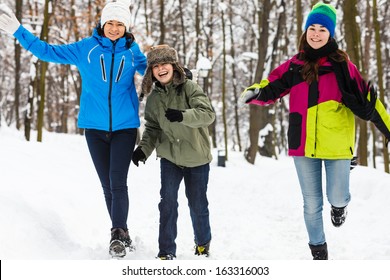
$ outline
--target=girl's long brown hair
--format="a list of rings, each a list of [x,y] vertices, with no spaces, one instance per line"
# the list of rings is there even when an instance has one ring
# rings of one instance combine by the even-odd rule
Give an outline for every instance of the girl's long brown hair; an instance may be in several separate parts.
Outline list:
[[[318,70],[319,66],[318,61],[311,61],[307,59],[304,52],[304,48],[309,46],[309,45],[306,39],[306,32],[304,32],[301,36],[298,49],[299,49],[298,59],[303,60],[304,64],[301,72],[302,74],[302,78],[309,84],[310,84],[314,81],[318,81]],[[348,61],[348,57],[347,53],[339,49],[334,52],[330,53],[328,57],[331,59],[336,62]]]

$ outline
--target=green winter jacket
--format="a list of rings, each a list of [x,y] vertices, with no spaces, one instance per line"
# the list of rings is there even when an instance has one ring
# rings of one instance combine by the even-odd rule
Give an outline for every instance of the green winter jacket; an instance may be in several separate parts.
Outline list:
[[[208,97],[196,83],[191,80],[186,79],[184,83],[178,86],[171,83],[163,87],[157,83],[147,99],[145,107],[145,127],[140,145],[147,159],[156,148],[157,157],[164,158],[181,167],[194,167],[206,164],[212,160],[208,127],[215,119],[215,114]],[[165,111],[169,108],[183,110],[183,118],[182,122],[170,122],[165,116]]]

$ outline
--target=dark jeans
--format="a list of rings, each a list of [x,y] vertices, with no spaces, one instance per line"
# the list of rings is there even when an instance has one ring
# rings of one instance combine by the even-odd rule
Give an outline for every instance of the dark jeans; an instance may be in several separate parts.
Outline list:
[[[127,229],[127,221],[129,205],[127,178],[129,167],[137,136],[137,128],[117,131],[111,133],[104,131],[86,129],[85,134],[90,154],[102,185],[107,207],[112,223],[112,228],[120,228]]]
[[[159,238],[159,255],[171,254],[176,255],[176,245],[175,240],[177,236],[178,200],[178,192],[181,181],[184,177],[185,188],[185,192],[188,202],[196,244],[201,245],[208,243],[211,239],[211,233],[209,219],[208,201],[206,196],[210,168],[208,164],[196,167],[188,168],[182,168],[165,159],[161,159],[161,188],[160,192],[161,200],[159,204],[160,217]]]

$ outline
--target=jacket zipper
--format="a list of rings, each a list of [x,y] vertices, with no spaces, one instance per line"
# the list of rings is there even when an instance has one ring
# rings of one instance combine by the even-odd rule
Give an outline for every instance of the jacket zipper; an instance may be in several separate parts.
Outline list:
[[[106,82],[107,80],[105,65],[104,61],[104,57],[103,53],[100,57],[100,61],[102,74],[102,80]]]
[[[116,79],[115,78],[115,82],[118,82],[120,80],[124,67],[125,61],[125,57],[123,56],[121,60],[119,68]]]
[[[113,75],[114,66],[115,50],[116,42],[117,41],[113,42],[112,55],[111,59],[110,76],[109,91],[108,98],[109,116],[109,131],[111,134],[112,130],[112,93]]]
[[[317,99],[316,108],[315,122],[314,137],[314,151],[312,155],[310,156],[314,157],[316,156],[316,152],[317,136],[318,117],[319,103],[319,92],[318,81],[315,81],[309,86],[313,86],[313,83],[316,88]]]

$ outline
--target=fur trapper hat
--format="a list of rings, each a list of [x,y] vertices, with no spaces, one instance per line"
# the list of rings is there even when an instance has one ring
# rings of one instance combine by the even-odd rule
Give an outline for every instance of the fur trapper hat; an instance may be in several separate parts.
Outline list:
[[[157,64],[165,64],[167,63],[172,64],[174,72],[173,75],[173,85],[179,85],[184,83],[186,75],[183,67],[179,64],[178,60],[178,56],[176,50],[172,48],[167,45],[158,45],[151,48],[147,55],[147,68],[145,74],[143,78],[141,89],[141,95],[143,96],[149,94],[152,88],[153,82],[158,81],[153,77],[152,67]]]
[[[121,22],[125,25],[127,31],[131,30],[130,29],[131,14],[130,11],[131,0],[121,0],[113,1],[115,0],[108,2],[105,6],[102,11],[100,23],[102,28],[107,21],[114,20]]]

